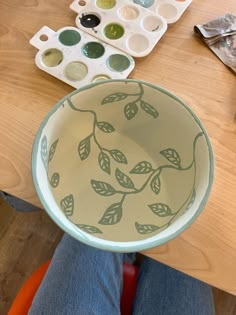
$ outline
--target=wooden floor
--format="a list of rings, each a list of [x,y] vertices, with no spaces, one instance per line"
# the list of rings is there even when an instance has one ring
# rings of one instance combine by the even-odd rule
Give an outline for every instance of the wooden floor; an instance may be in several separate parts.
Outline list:
[[[63,233],[49,218],[44,211],[31,212],[29,213],[17,212],[11,208],[0,198],[0,315],[6,315],[9,308],[17,293],[24,282],[35,269],[52,256],[53,252]],[[216,315],[236,315],[236,297],[217,289],[213,289],[216,308]]]

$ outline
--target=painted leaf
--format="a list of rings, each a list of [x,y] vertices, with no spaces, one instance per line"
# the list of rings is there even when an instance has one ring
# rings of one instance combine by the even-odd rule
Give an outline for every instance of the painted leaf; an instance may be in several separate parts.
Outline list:
[[[124,93],[120,93],[118,92],[119,93],[114,93],[109,95],[103,99],[102,104],[102,105],[114,102],[117,102],[125,99],[126,97],[127,99],[128,94]]]
[[[97,127],[101,130],[106,133],[111,133],[115,131],[115,129],[110,123],[106,122],[102,121],[104,122],[99,122],[97,123]]]
[[[112,157],[116,162],[126,164],[128,163],[126,158],[124,154],[120,151],[116,149],[111,150],[109,151]]]
[[[151,163],[150,163],[146,161],[142,161],[138,163],[130,172],[132,174],[146,174],[151,172],[152,171],[152,167]]]
[[[160,174],[160,172],[156,174],[153,178],[151,182],[150,186],[152,190],[155,194],[158,194],[160,191],[161,184],[159,176]]]
[[[109,156],[105,153],[101,151],[99,154],[98,161],[101,169],[105,172],[110,175],[111,173],[110,164],[110,160]]]
[[[154,118],[157,118],[159,114],[157,110],[151,105],[143,101],[141,101],[141,107],[143,111],[150,115]]]
[[[116,192],[116,190],[109,184],[108,183],[94,180],[91,180],[91,184],[95,192],[103,196],[110,196],[115,194]]]
[[[47,169],[47,139],[45,135],[44,136],[41,141],[41,158],[44,165],[45,169]]]
[[[161,203],[156,203],[154,204],[148,205],[148,206],[152,211],[155,214],[161,217],[165,217],[171,215],[172,213],[172,212],[169,206],[165,204]]]
[[[121,220],[122,216],[122,207],[121,203],[115,203],[108,207],[107,209],[98,223],[104,225],[113,225],[117,223]]]
[[[125,116],[128,120],[131,120],[136,115],[138,111],[138,107],[136,103],[134,102],[130,102],[132,103],[128,103],[124,108],[124,112]]]
[[[169,161],[173,164],[177,166],[180,166],[180,157],[176,150],[169,148],[167,149],[166,149],[160,152],[160,154],[161,154]]]
[[[158,230],[159,228],[158,226],[151,224],[140,224],[137,222],[135,222],[135,226],[137,231],[139,232],[137,233],[144,234],[149,234],[154,232]]]
[[[59,139],[55,140],[57,141],[54,141],[50,148],[49,152],[49,156],[48,161],[50,162],[52,159],[54,155],[57,145]]]
[[[94,226],[83,224],[76,224],[76,226],[85,232],[90,233],[88,234],[102,233],[102,231],[98,228]]]
[[[196,193],[195,189],[194,189],[190,200],[187,206],[186,211],[190,209],[194,202],[196,197]]]
[[[118,182],[122,187],[127,188],[131,188],[131,189],[135,188],[134,185],[133,181],[125,174],[117,168],[115,172],[115,175]]]
[[[87,137],[79,143],[78,149],[79,155],[81,160],[84,160],[89,156],[90,152],[90,136]]]
[[[56,188],[58,185],[60,180],[60,176],[59,173],[55,172],[52,176],[50,180],[50,183],[53,188]]]
[[[69,195],[65,197],[61,200],[60,205],[62,209],[66,216],[71,216],[73,214],[74,208],[74,198],[72,194]]]

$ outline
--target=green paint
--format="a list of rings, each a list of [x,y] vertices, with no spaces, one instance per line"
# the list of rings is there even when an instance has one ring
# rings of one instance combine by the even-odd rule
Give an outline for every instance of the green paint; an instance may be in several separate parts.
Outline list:
[[[114,71],[120,72],[124,71],[128,69],[130,65],[130,59],[124,55],[120,54],[114,54],[109,57],[107,61],[107,64],[110,69]]]
[[[121,38],[124,34],[124,29],[121,25],[114,23],[110,23],[112,24],[108,24],[104,29],[104,33],[105,35],[108,39],[115,40]]]
[[[61,63],[63,59],[63,55],[61,51],[53,48],[54,49],[49,49],[44,52],[42,56],[42,62],[48,67],[53,67],[57,66]]]
[[[81,38],[80,34],[77,31],[73,30],[66,30],[62,32],[61,32],[59,36],[59,41],[64,45],[68,46],[72,46],[78,44],[80,42]]]
[[[105,50],[103,45],[97,42],[90,42],[86,44],[85,44],[82,49],[83,54],[87,57],[92,59],[96,59],[100,57],[104,54]]]
[[[96,82],[110,79],[110,77],[106,75],[100,74],[102,75],[98,75],[93,78],[92,82]]]
[[[97,0],[96,3],[97,7],[101,8],[102,9],[109,9],[113,8],[116,4],[116,0]]]
[[[79,81],[83,80],[86,76],[88,72],[88,69],[86,65],[80,62],[74,61],[76,62],[72,62],[67,65],[64,71],[66,78],[72,81]]]

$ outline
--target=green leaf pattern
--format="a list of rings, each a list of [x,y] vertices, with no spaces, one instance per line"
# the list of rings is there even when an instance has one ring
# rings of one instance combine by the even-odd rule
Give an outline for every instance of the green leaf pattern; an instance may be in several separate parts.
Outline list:
[[[47,139],[45,135],[44,136],[41,141],[41,149],[40,154],[41,152],[41,158],[44,166],[47,171]]]
[[[153,204],[147,206],[152,210],[152,212],[155,214],[161,217],[166,217],[171,215],[172,213],[172,212],[169,206],[163,203],[157,203]]]
[[[180,157],[176,150],[169,148],[164,150],[163,150],[159,153],[161,154],[169,161],[173,164],[179,167],[180,167]]]
[[[133,181],[130,178],[130,177],[125,174],[117,168],[115,172],[115,175],[118,182],[122,187],[131,189],[135,188],[134,185]]]
[[[61,208],[67,217],[68,216],[72,216],[74,211],[74,198],[72,194],[71,194],[69,195],[68,195],[61,200],[60,204]]]
[[[123,207],[123,203],[126,197],[130,194],[135,194],[143,191],[148,183],[155,195],[159,195],[161,188],[161,184],[160,173],[163,168],[169,168],[169,165],[160,166],[159,168],[153,169],[152,164],[147,161],[141,161],[131,168],[130,174],[150,174],[140,189],[135,188],[135,185],[132,179],[120,169],[116,168],[115,173],[115,177],[120,186],[131,191],[118,191],[112,185],[107,182],[91,179],[91,185],[94,191],[99,195],[106,197],[117,195],[122,195],[121,201],[111,204],[105,211],[98,223],[102,225],[113,225],[119,223],[122,217]],[[115,131],[115,127],[107,121],[97,121],[97,114],[91,110],[86,110],[86,112],[91,112],[94,117],[94,124],[93,133],[81,141],[78,146],[78,150],[80,158],[83,162],[89,155],[91,150],[91,136],[100,151],[98,154],[98,163],[102,171],[111,176],[111,158],[116,162],[122,164],[128,164],[127,158],[123,152],[117,149],[109,149],[102,147],[99,143],[95,133],[95,127],[108,134]],[[109,95],[103,99],[101,104],[104,105],[122,101],[131,96],[137,98],[132,101],[127,102],[123,109],[125,118],[130,121],[139,113],[139,106],[141,110],[155,119],[159,116],[158,109],[144,100],[144,89],[139,82],[140,92],[136,94],[130,94],[118,92]],[[147,205],[156,216],[163,217],[172,216],[171,221],[179,211],[173,212],[167,204],[159,202]],[[168,161],[176,167],[176,169],[184,170],[181,166],[181,160],[177,151],[172,148],[168,148],[159,152],[164,156]],[[153,224],[142,224],[135,221],[135,228],[139,234],[150,234],[155,232],[164,227]],[[61,200],[61,208],[68,216],[73,214],[74,206],[74,202],[73,195],[69,195]],[[83,224],[79,224],[78,227],[88,233],[102,233],[102,231],[96,227]],[[47,145],[45,137],[41,143],[41,156],[43,162],[46,168]],[[49,159],[52,158],[56,148],[57,140],[53,144],[50,149]],[[191,208],[196,196],[195,190],[193,190],[192,197],[188,204],[187,209]],[[69,103],[72,109],[79,111],[83,111],[73,105]],[[201,134],[200,133],[194,138],[194,147],[196,140]],[[193,156],[193,163],[195,163],[195,157]]]
[[[188,211],[192,206],[196,198],[196,193],[195,189],[194,189],[190,200],[186,208],[186,211]]]
[[[153,178],[151,182],[150,186],[152,190],[156,195],[159,194],[161,186],[160,177],[159,178],[160,173],[158,172]]]
[[[108,155],[102,151],[99,154],[98,160],[100,168],[105,172],[110,175],[111,173],[110,163],[110,159]]]
[[[154,118],[156,119],[157,118],[159,114],[157,110],[151,105],[143,101],[141,101],[141,107],[144,112],[150,115]]]
[[[50,180],[50,183],[53,188],[55,188],[59,185],[60,177],[59,173],[57,172],[53,173],[53,174]]]
[[[98,228],[94,226],[83,224],[76,224],[77,227],[83,231],[88,233],[91,234],[98,234],[96,233],[102,234],[102,231]]]
[[[117,223],[121,220],[122,216],[122,207],[121,203],[115,203],[108,207],[107,209],[103,215],[104,216],[100,219],[99,224],[104,225],[113,225]]]
[[[143,234],[149,234],[154,232],[158,230],[159,228],[158,226],[151,224],[140,224],[137,222],[135,222],[135,226],[138,233]]]
[[[127,120],[131,120],[136,115],[138,111],[138,107],[136,103],[137,102],[130,102],[132,103],[128,103],[124,108],[124,112],[125,116],[127,119]]]
[[[150,163],[146,161],[142,161],[140,162],[136,165],[135,166],[130,172],[132,174],[146,174],[151,172],[152,171],[152,167],[151,163]]]
[[[86,159],[89,156],[91,148],[90,150],[90,136],[88,136],[79,143],[78,150],[80,158],[82,161]]]
[[[49,159],[48,157],[49,163],[51,161],[53,157],[57,146],[58,140],[58,139],[55,141],[54,141],[50,148],[49,153]]]
[[[115,129],[110,123],[106,122],[102,121],[104,122],[99,122],[97,123],[97,127],[102,131],[106,133],[111,133],[115,131]]]
[[[123,153],[119,150],[115,149],[111,150],[109,152],[114,160],[119,163],[127,164],[128,163],[127,159]]]
[[[103,105],[110,103],[121,101],[128,97],[130,95],[125,93],[121,93],[117,92],[119,93],[114,93],[109,95],[103,99],[102,104]]]
[[[115,194],[116,192],[116,190],[109,184],[105,182],[93,180],[92,178],[91,183],[92,187],[97,194],[104,196],[110,196]]]

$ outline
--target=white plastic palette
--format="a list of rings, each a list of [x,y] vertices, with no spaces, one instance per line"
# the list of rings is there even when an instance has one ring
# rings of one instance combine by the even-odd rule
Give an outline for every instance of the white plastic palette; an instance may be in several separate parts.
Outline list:
[[[110,44],[135,57],[143,57],[149,54],[160,39],[167,30],[167,23],[165,19],[159,15],[143,7],[130,2],[130,0],[93,0],[89,1],[79,0],[81,1],[75,0],[70,6],[71,9],[77,13],[76,23],[77,27],[101,40]]]
[[[150,10],[155,13],[159,14],[161,16],[166,20],[168,24],[175,23],[182,15],[188,7],[191,4],[192,0],[129,0],[132,2]]]
[[[101,42],[94,37],[79,30],[75,27],[65,27],[56,32],[44,25],[34,36],[30,41],[31,44],[39,50],[35,58],[36,65],[42,70],[67,83],[75,88],[78,88],[91,82],[95,82],[100,80],[113,79],[119,79],[126,78],[133,69],[135,65],[133,58],[119,50],[105,43]]]

